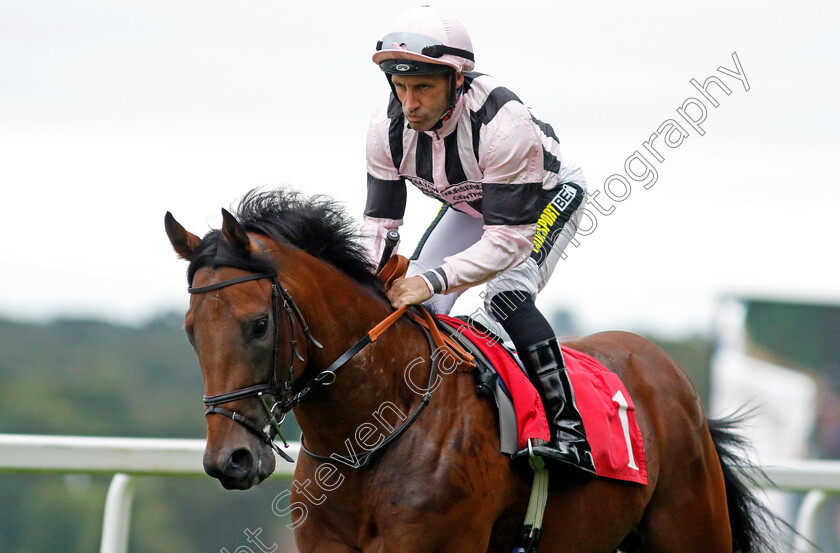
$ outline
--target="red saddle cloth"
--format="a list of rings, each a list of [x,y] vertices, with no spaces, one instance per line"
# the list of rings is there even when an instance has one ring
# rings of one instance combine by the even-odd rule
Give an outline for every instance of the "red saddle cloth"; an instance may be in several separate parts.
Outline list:
[[[635,417],[635,407],[629,394],[618,376],[593,357],[565,346],[561,346],[568,373],[574,390],[576,403],[581,416],[593,456],[597,475],[625,481],[647,484],[643,439]],[[505,348],[479,331],[467,326],[464,321],[444,315],[436,315],[439,319],[458,330],[480,350],[495,368],[511,395],[516,414],[519,448],[525,448],[530,437],[549,441],[550,435],[547,419],[538,393],[517,362]]]

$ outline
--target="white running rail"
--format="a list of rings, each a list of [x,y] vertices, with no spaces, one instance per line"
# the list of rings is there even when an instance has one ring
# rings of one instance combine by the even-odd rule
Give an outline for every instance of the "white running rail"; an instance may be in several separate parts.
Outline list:
[[[105,505],[100,553],[127,553],[131,503],[137,479],[146,476],[204,476],[202,459],[205,441],[196,439],[162,439],[85,437],[0,434],[0,472],[69,473],[113,474]],[[764,471],[776,486],[765,489],[778,489],[806,494],[796,519],[795,528],[806,538],[813,542],[817,517],[821,508],[831,496],[840,494],[840,461],[787,461],[763,467]],[[274,476],[290,478],[293,474],[294,465],[279,461]],[[299,444],[291,443],[288,452],[296,460],[299,452]],[[809,544],[801,539],[794,550],[808,552]]]
[[[108,490],[104,514],[100,553],[127,553],[131,503],[138,478],[145,476],[205,476],[202,460],[205,441],[197,439],[156,439],[0,434],[0,472],[71,473],[114,474]],[[279,459],[273,476],[292,477],[295,466]],[[295,461],[299,452],[299,444],[291,443],[287,451]]]

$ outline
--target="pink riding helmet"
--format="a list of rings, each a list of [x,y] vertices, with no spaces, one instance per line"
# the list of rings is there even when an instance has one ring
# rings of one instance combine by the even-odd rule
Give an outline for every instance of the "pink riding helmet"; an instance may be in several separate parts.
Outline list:
[[[427,64],[448,66],[458,72],[468,71],[474,69],[474,56],[470,37],[462,23],[449,15],[427,5],[424,5],[403,15],[391,24],[390,30],[377,45],[377,50],[372,59],[385,72],[391,74],[431,73]],[[409,63],[399,63],[394,60],[404,60]]]

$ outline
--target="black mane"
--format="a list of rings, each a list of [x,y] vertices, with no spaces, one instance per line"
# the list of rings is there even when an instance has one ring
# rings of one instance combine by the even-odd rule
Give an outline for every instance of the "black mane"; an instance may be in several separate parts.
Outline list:
[[[282,189],[262,191],[254,189],[246,193],[232,212],[247,232],[263,234],[275,240],[293,245],[322,260],[331,264],[358,282],[376,287],[377,280],[373,272],[374,268],[365,256],[359,243],[359,235],[353,221],[336,201],[324,195],[306,196],[298,192]],[[199,268],[208,266],[214,268],[225,266],[256,272],[272,271],[272,266],[264,256],[245,255],[226,242],[220,230],[212,230],[203,238],[192,259],[188,269],[188,280],[191,284],[195,273]]]

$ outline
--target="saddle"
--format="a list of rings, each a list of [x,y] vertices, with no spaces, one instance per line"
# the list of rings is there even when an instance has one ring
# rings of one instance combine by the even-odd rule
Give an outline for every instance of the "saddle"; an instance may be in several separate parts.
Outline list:
[[[430,332],[437,348],[445,347],[450,353],[451,371],[473,372],[476,379],[476,392],[483,397],[492,396],[499,414],[500,452],[510,454],[526,447],[529,439],[549,440],[550,435],[546,414],[538,394],[515,353],[504,345],[500,338],[476,322],[439,314],[433,317],[422,307],[415,311],[397,310],[394,315],[406,313]],[[595,462],[596,474],[600,477],[647,484],[643,439],[635,417],[635,407],[626,388],[617,375],[591,356],[560,345]],[[393,281],[405,275],[409,261],[403,256],[393,255],[379,274],[387,290]]]
[[[563,356],[592,451],[597,476],[625,481],[647,484],[643,439],[635,417],[635,407],[626,388],[616,374],[592,357],[561,344]],[[437,319],[448,334],[472,354],[476,364],[477,394],[494,398],[499,414],[500,451],[509,454],[526,447],[529,439],[548,437],[548,422],[540,399],[515,352],[506,347],[499,338],[473,321],[437,314]]]

